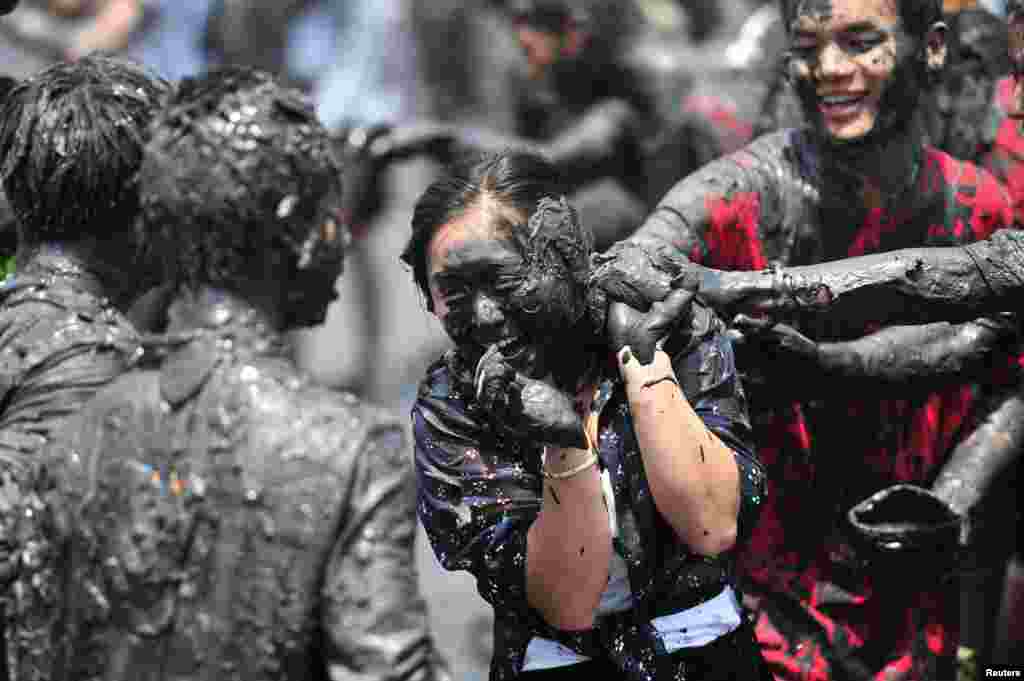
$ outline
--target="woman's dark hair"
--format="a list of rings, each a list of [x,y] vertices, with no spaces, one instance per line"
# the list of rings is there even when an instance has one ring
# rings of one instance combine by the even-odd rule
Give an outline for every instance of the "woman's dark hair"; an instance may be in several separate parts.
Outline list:
[[[904,27],[910,35],[919,38],[924,38],[930,28],[937,22],[942,21],[942,0],[897,0],[901,17]],[[791,26],[795,12],[801,4],[801,0],[780,0],[780,5],[787,29]]]
[[[520,226],[524,228],[542,198],[561,197],[565,192],[565,183],[556,169],[543,157],[526,152],[507,151],[499,153],[468,157],[450,166],[442,176],[427,188],[416,204],[412,220],[412,234],[401,256],[402,261],[412,268],[415,281],[426,299],[428,308],[432,310],[427,268],[427,250],[431,240],[440,227],[457,218],[482,199],[486,198],[523,216],[521,224],[512,224],[504,214],[495,214],[496,218],[510,228]]]
[[[341,171],[332,150],[328,134],[318,120],[312,102],[301,92],[283,87],[268,73],[244,67],[228,67],[183,81],[153,125],[152,134],[140,172],[141,209],[140,232],[164,266],[166,279],[193,286],[204,283],[225,284],[247,274],[268,275],[255,269],[267,263],[283,263],[297,251],[321,209],[323,198],[335,191],[340,200]]]
[[[139,208],[135,178],[143,153],[146,129],[169,86],[137,64],[103,56],[89,56],[79,60],[55,64],[30,79],[14,84],[0,104],[0,179],[19,224],[20,239],[29,244],[50,240],[71,240],[91,236],[106,236],[119,231],[130,233]]]

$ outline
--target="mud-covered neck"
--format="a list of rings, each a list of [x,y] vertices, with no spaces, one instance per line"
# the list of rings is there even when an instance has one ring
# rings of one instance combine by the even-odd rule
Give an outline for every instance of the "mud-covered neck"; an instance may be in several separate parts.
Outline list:
[[[926,138],[920,114],[912,114],[906,125],[862,143],[848,144],[834,144],[815,132],[810,132],[812,153],[818,158],[815,164],[820,172],[823,185],[859,188],[865,201],[873,203],[871,194],[876,193],[881,201],[903,197],[907,191],[917,180],[923,160]]]
[[[287,341],[279,331],[280,325],[274,314],[265,306],[259,305],[236,293],[218,287],[204,286],[196,290],[181,288],[167,309],[167,332],[173,336],[207,331],[231,341],[233,350],[251,355],[288,355]]]
[[[131,302],[131,295],[119,280],[125,279],[123,270],[117,274],[101,258],[97,257],[95,245],[86,242],[78,243],[48,243],[19,247],[16,272],[19,277],[38,280],[49,286],[66,286],[92,294],[98,298],[105,299],[123,309]]]

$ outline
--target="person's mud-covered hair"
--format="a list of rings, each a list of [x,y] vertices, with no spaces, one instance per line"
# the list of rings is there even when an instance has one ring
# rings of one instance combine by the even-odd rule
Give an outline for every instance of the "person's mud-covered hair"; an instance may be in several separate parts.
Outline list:
[[[909,34],[917,38],[924,38],[931,27],[937,22],[943,21],[942,0],[898,0],[899,10],[903,26]],[[795,14],[807,0],[779,0],[781,11],[788,31],[795,18]]]
[[[960,12],[950,20],[950,40],[951,46],[950,69],[969,62],[976,62],[994,79],[1010,73],[1009,55],[1009,40],[1005,22],[986,10],[980,9],[968,9]]]
[[[323,208],[324,198],[341,193],[341,172],[326,131],[317,118],[312,102],[300,92],[280,86],[270,74],[244,67],[229,67],[184,80],[154,123],[140,174],[142,216],[139,224],[142,238],[163,265],[168,280],[188,284],[226,284],[245,276],[268,276],[253,268],[277,266],[299,257],[302,243]]]
[[[412,268],[415,281],[427,301],[428,308],[432,309],[427,270],[427,253],[430,241],[439,228],[458,217],[482,199],[490,198],[498,209],[495,219],[511,232],[518,224],[525,229],[529,217],[533,215],[541,199],[560,197],[565,193],[565,182],[556,169],[542,157],[528,153],[509,151],[504,153],[466,156],[448,167],[440,178],[430,185],[421,196],[414,209],[411,236],[400,259]]]
[[[0,180],[19,224],[19,239],[26,244],[93,237],[108,238],[116,234],[129,234],[137,214],[138,200],[135,178],[142,156],[146,130],[168,85],[137,64],[103,56],[90,56],[79,60],[53,65],[32,78],[15,83],[0,102]]]

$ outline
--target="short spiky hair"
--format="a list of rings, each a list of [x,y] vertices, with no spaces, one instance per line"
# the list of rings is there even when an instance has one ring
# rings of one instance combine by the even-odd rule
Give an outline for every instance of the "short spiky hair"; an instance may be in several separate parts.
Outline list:
[[[324,197],[335,191],[340,198],[341,171],[331,149],[328,133],[318,121],[311,101],[300,92],[282,87],[269,74],[246,67],[228,67],[183,81],[153,125],[139,177],[141,200],[140,238],[163,263],[168,280],[190,284],[225,284],[253,272],[254,263],[290,257],[282,249],[292,248],[307,235]]]
[[[943,18],[941,0],[897,0],[902,21],[908,33],[919,38],[923,38],[931,27]],[[801,0],[780,0],[780,7],[785,20],[787,31],[794,18],[793,14],[801,4]]]
[[[19,223],[20,237],[26,244],[50,240],[71,240],[129,230],[137,214],[137,193],[134,181],[142,155],[146,129],[168,86],[137,64],[103,56],[89,56],[74,62],[59,63],[40,72],[36,77],[15,84],[0,103],[0,180]]]

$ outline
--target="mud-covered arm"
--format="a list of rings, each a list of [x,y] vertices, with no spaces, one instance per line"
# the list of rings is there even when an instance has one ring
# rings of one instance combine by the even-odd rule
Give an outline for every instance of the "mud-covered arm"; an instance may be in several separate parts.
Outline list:
[[[751,490],[763,476],[756,473],[757,464],[752,452],[746,404],[730,345],[721,322],[707,308],[696,307],[689,322],[689,333],[674,334],[688,339],[685,347],[677,352],[674,360],[665,352],[657,350],[648,364],[643,364],[645,354],[632,344],[618,352],[634,427],[655,505],[679,538],[695,552],[705,555],[716,555],[732,549],[740,535],[753,524],[762,497]],[[677,292],[661,303],[655,303],[649,316],[656,315],[680,298]],[[623,306],[617,303],[609,313],[609,327],[622,316]]]
[[[1007,387],[993,397],[992,401],[996,406],[971,434],[958,445],[932,485],[932,491],[949,504],[954,511],[963,517],[968,517],[997,481],[1010,470],[1024,448],[1024,393],[1020,384]]]
[[[732,333],[736,341],[741,368],[750,380],[766,385],[769,394],[778,399],[807,399],[833,394],[837,390],[876,391],[880,388],[905,393],[929,392],[943,386],[973,379],[986,380],[1000,359],[1010,357],[1019,338],[1018,322],[1013,315],[1000,315],[959,324],[944,322],[925,325],[888,327],[858,339],[842,342],[815,342],[791,326],[739,316],[734,322]],[[801,381],[786,380],[791,375],[801,375]]]
[[[407,440],[399,426],[379,427],[368,440],[356,466],[344,530],[327,567],[323,592],[322,620],[326,668],[331,681],[382,681],[387,680],[420,681],[449,680],[449,669],[438,652],[429,630],[426,604],[420,592],[414,547],[416,527],[414,478],[409,464]]]
[[[692,337],[687,347],[681,350],[675,349],[670,342],[666,347],[672,354],[672,365],[680,383],[681,392],[707,430],[732,452],[739,474],[739,505],[737,519],[736,544],[742,544],[748,538],[756,525],[767,494],[767,479],[757,454],[749,414],[748,402],[737,368],[734,349],[723,324],[717,316],[697,307],[692,322]]]
[[[618,300],[638,309],[646,309],[652,302],[665,299],[670,291],[681,286],[680,276],[693,278],[695,272],[718,272],[694,264],[699,263],[724,270],[748,270],[764,266],[749,245],[757,243],[760,223],[780,205],[778,184],[773,181],[777,164],[762,148],[747,148],[706,165],[677,183],[631,237],[594,256],[589,291],[591,307],[598,311],[607,300]]]
[[[836,320],[862,317],[868,309],[873,319],[882,323],[917,323],[941,320],[962,321],[994,312],[1017,311],[1024,291],[1024,232],[1005,228],[995,233],[991,239],[957,247],[907,249],[808,266],[743,273],[701,271],[698,275],[702,298],[718,308],[769,313],[778,317],[811,315]]]
[[[422,123],[399,128],[375,141],[371,151],[376,158],[388,161],[397,161],[421,154],[432,156],[444,163],[451,162],[457,153],[469,151],[483,153],[517,149],[542,155],[555,165],[569,182],[582,184],[593,179],[593,169],[615,155],[626,136],[632,134],[636,116],[634,108],[625,100],[609,99],[594,104],[574,124],[551,140],[539,141],[490,129],[460,126],[441,123]]]

